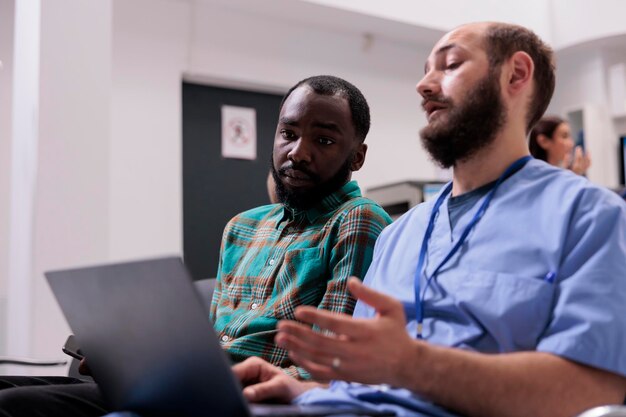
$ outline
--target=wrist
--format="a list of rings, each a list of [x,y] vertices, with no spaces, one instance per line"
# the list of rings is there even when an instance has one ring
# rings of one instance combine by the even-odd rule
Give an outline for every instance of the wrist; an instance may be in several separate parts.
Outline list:
[[[428,374],[429,374],[430,353],[431,347],[428,343],[420,340],[411,339],[408,347],[400,357],[396,371],[394,374],[395,377],[392,385],[397,387],[404,388],[416,393],[423,394],[428,390],[429,380]]]

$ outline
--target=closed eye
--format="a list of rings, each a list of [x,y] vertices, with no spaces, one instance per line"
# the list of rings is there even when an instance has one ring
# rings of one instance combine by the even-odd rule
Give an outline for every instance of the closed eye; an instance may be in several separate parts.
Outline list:
[[[452,62],[448,64],[447,64],[445,68],[447,70],[453,70],[459,67],[462,63],[463,62]]]

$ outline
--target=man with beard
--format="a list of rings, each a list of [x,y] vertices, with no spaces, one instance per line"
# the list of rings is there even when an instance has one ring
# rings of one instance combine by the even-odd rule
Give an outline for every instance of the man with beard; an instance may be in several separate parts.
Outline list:
[[[350,276],[364,277],[371,262],[376,238],[392,220],[381,207],[369,199],[363,198],[355,181],[350,181],[352,172],[361,169],[368,148],[364,141],[370,126],[369,106],[361,92],[347,81],[331,76],[316,76],[301,81],[289,90],[281,105],[272,158],[272,173],[280,203],[252,209],[236,216],[226,226],[223,237],[215,291],[210,314],[223,347],[236,363],[252,356],[258,356],[283,369],[284,373],[299,379],[309,379],[308,373],[293,364],[286,351],[275,345],[276,325],[280,319],[294,319],[295,306],[307,305],[334,313],[352,314],[356,300],[347,291],[347,282]],[[0,377],[0,417],[40,416],[101,416],[108,411],[96,384],[65,377]]]
[[[352,279],[348,287],[358,300],[354,316],[330,314],[307,307],[296,309],[296,321],[280,321],[276,343],[289,351],[290,357],[319,381],[333,380],[329,387],[296,381],[258,358],[252,358],[232,368],[244,384],[244,395],[251,401],[270,399],[309,404],[357,404],[406,416],[572,416],[596,405],[623,403],[626,395],[626,324],[623,311],[626,289],[626,208],[615,194],[592,185],[585,179],[530,158],[525,136],[547,108],[554,88],[552,52],[531,30],[499,22],[465,25],[445,35],[435,46],[425,65],[425,75],[417,86],[429,123],[420,133],[425,147],[439,165],[453,168],[453,181],[443,189],[436,200],[419,205],[386,229],[380,236],[364,284]]]
[[[358,185],[350,180],[352,172],[359,170],[364,163],[367,145],[363,143],[370,126],[369,109],[366,100],[358,89],[344,80],[330,76],[316,76],[301,81],[288,91],[281,104],[271,164],[271,172],[280,204],[259,207],[240,214],[229,222],[224,232],[211,315],[223,346],[235,362],[241,361],[251,356],[258,356],[282,368],[290,375],[305,379],[309,376],[303,369],[294,366],[286,351],[275,346],[276,324],[280,319],[293,319],[294,308],[300,305],[308,305],[334,313],[352,314],[355,302],[346,288],[348,278],[353,275],[363,278],[371,261],[375,241],[382,229],[392,221],[381,207],[372,201],[362,197]]]

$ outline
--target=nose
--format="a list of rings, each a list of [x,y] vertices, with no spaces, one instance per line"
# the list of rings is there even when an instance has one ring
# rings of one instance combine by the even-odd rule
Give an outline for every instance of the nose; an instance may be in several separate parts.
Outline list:
[[[297,141],[293,142],[293,146],[289,152],[287,156],[289,160],[296,164],[309,163],[311,160],[311,150],[306,140],[301,137]]]
[[[440,90],[440,86],[438,78],[435,73],[435,71],[428,71],[418,83],[417,82],[416,88],[417,92],[424,98],[439,94]]]

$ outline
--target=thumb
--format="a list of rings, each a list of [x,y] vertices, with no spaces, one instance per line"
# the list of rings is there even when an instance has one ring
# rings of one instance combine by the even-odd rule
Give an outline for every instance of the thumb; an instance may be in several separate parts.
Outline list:
[[[348,283],[348,287],[353,296],[374,308],[380,315],[400,319],[406,321],[403,306],[399,301],[392,297],[379,292],[366,286],[357,278],[351,277]]]

